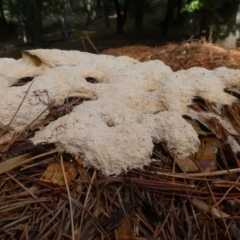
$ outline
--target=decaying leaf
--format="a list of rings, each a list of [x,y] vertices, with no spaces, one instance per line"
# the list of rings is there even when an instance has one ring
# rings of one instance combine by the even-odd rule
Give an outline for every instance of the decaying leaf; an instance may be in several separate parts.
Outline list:
[[[201,169],[202,172],[207,172],[212,171],[216,169],[216,155],[218,147],[218,140],[214,137],[204,137],[202,138],[201,139],[201,144],[197,153],[196,154],[196,160]]]
[[[78,157],[78,159],[77,157],[75,161],[78,163],[76,165],[78,173],[79,173],[82,180],[86,180],[90,181],[91,177],[90,175],[86,170],[83,165],[83,161],[82,158]]]
[[[131,227],[130,222],[125,216],[122,220],[120,225],[119,225],[117,230],[115,234],[117,235],[116,238],[120,240],[127,239],[134,239],[133,232]]]
[[[86,181],[90,182],[91,178],[90,174],[87,172],[83,165],[83,161],[82,158],[78,157],[79,158],[75,158],[77,159],[75,160],[77,164],[76,165],[77,170],[79,174],[79,182],[78,180],[76,189],[78,193],[81,193],[82,191],[82,186],[83,188],[82,181]],[[99,208],[98,202],[99,202],[97,198],[97,203],[95,205],[95,214],[94,214],[97,218],[98,214],[98,206]]]
[[[194,159],[189,158],[181,159],[176,158],[175,160],[176,162],[183,172],[197,172],[199,169],[197,165],[193,160]]]
[[[54,162],[50,164],[49,165],[46,170],[41,177],[40,180],[45,182],[55,184],[60,186],[64,186],[65,184],[64,178],[61,166],[62,165],[58,162]],[[67,182],[71,182],[76,177],[78,173],[75,163],[69,162],[64,162],[65,174],[66,174]]]
[[[144,237],[140,237],[134,236],[132,229],[130,225],[130,221],[125,217],[124,217],[121,222],[121,223],[115,231],[115,236],[116,240],[146,240],[148,239]]]

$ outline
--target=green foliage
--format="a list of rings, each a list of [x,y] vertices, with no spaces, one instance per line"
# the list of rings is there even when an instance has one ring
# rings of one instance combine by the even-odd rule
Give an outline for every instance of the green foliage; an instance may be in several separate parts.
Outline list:
[[[185,12],[193,12],[199,10],[203,8],[208,10],[212,10],[212,9],[221,5],[225,2],[229,2],[230,3],[238,0],[217,0],[219,1],[213,0],[191,0],[183,7],[182,11]]]
[[[182,10],[184,12],[193,12],[202,8],[203,4],[200,0],[194,0],[190,2],[191,3],[186,4]]]

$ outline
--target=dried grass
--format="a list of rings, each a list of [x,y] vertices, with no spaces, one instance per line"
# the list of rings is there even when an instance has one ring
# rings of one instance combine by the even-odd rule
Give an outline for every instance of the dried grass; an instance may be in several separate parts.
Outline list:
[[[142,170],[134,169],[119,176],[104,177],[94,169],[84,169],[81,165],[81,161],[76,161],[66,154],[59,154],[53,145],[32,146],[28,141],[38,126],[34,128],[29,127],[23,132],[16,135],[9,141],[0,145],[0,239],[6,240],[11,239],[78,239],[89,240],[116,239],[120,240],[127,239],[143,240],[152,239],[239,239],[240,197],[240,178],[239,157],[226,142],[227,138],[231,136],[240,144],[239,136],[234,136],[226,131],[217,120],[213,119],[200,124],[199,136],[215,136],[218,140],[218,152],[215,159],[216,167],[213,172],[182,173],[175,161],[160,144],[155,146],[153,155],[156,160]],[[221,66],[240,69],[240,55],[238,50],[229,50],[204,42],[191,41],[180,45],[168,45],[158,49],[136,47],[134,53],[140,60],[161,59],[175,70],[185,69],[195,66],[205,67],[211,69]],[[68,187],[54,185],[40,181],[40,177],[51,162],[61,162],[64,173],[63,161],[74,162],[79,172],[78,177],[69,183]],[[46,125],[53,120],[68,113],[76,105],[82,102],[78,99],[69,99],[60,109],[50,107],[50,114],[41,124]],[[239,113],[240,103],[237,102],[231,106],[225,106],[218,115],[225,118],[240,131]],[[193,107],[196,111],[214,111],[212,104],[197,98]],[[124,48],[120,55],[132,55]],[[0,137],[9,129],[2,129]],[[235,87],[230,92],[238,92]]]

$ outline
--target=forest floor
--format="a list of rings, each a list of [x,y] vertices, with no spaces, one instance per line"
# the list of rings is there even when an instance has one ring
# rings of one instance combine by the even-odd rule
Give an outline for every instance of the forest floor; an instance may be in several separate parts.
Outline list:
[[[134,18],[128,15],[125,25],[123,34],[116,34],[116,15],[109,16],[110,27],[108,29],[105,25],[105,19],[101,16],[100,16],[90,23],[86,25],[80,15],[75,13],[69,14],[66,18],[66,32],[70,33],[69,38],[64,38],[61,32],[63,29],[59,20],[55,15],[55,19],[51,18],[45,18],[43,22],[43,28],[44,48],[49,49],[76,50],[84,51],[94,53],[101,53],[103,52],[110,53],[109,49],[119,49],[123,47],[124,51],[132,50],[130,51],[144,51],[151,48],[152,50],[170,43],[181,43],[193,37],[197,33],[199,17],[197,14],[193,15],[184,21],[181,27],[177,26],[177,23],[172,23],[170,27],[167,35],[161,35],[161,23],[163,20],[165,8],[161,6],[154,11],[154,13],[146,14],[144,16],[143,32],[141,38],[137,37],[134,27]],[[17,59],[21,58],[21,50],[29,50],[34,48],[30,43],[24,44],[22,39],[17,37],[5,40],[5,42],[0,42],[0,58],[4,57]],[[235,36],[230,35],[226,44],[217,43],[223,46],[233,48],[235,47]]]
[[[170,43],[175,43],[187,40],[187,36],[191,35],[185,30],[178,28],[174,30],[170,29],[169,34],[164,36],[161,33],[161,28],[159,25],[161,19],[155,15],[150,14],[145,16],[142,36],[140,39],[136,37],[136,33],[134,29],[134,20],[130,17],[127,18],[123,35],[116,34],[116,20],[115,16],[110,17],[110,26],[108,29],[105,25],[104,18],[98,18],[88,25],[82,26],[80,17],[73,14],[74,15],[68,17],[68,25],[67,31],[71,32],[71,36],[68,38],[64,38],[61,33],[62,28],[57,24],[45,25],[43,30],[44,32],[44,36],[45,48],[50,49],[75,50],[85,51],[95,53],[99,53],[110,48],[115,48],[139,45],[147,46],[155,48]],[[0,44],[0,57],[9,57],[17,59],[21,58],[21,50],[28,50],[34,48],[29,44],[24,44],[22,39],[10,39]]]

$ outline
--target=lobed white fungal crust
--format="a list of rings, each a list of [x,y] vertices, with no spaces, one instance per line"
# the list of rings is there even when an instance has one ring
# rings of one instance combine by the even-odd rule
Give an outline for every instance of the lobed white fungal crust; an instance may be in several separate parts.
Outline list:
[[[211,71],[201,68],[194,68],[182,71],[174,72],[162,62],[157,60],[142,63],[128,57],[116,57],[104,55],[97,55],[75,51],[47,50],[38,49],[26,52],[21,60],[5,59],[0,59],[0,128],[9,124],[12,131],[22,131],[30,124],[35,125],[48,116],[50,106],[60,106],[70,96],[89,99],[78,106],[70,113],[56,120],[37,132],[32,139],[34,144],[46,143],[55,143],[59,151],[65,151],[74,155],[83,157],[85,166],[94,167],[100,170],[104,175],[118,174],[134,167],[142,167],[150,162],[154,143],[163,142],[174,158],[183,159],[197,152],[200,143],[197,134],[190,123],[184,120],[183,115],[199,117],[187,108],[194,96],[201,96],[209,101],[224,104],[230,104],[237,99],[224,92],[224,88],[238,84],[240,71],[221,68]],[[33,81],[21,86],[11,86],[23,77],[34,77]],[[86,81],[90,77],[96,79],[99,83],[93,83]]]

